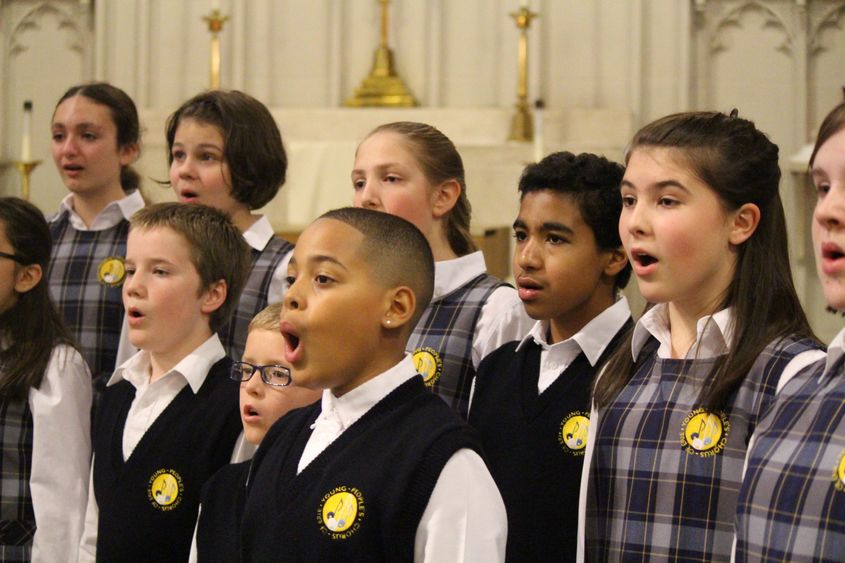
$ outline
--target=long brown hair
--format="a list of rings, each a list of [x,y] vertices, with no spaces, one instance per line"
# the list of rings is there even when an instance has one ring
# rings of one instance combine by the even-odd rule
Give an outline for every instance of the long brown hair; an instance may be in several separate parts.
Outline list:
[[[717,112],[691,112],[667,116],[645,126],[634,137],[626,154],[626,164],[633,151],[642,147],[669,147],[692,172],[712,189],[726,209],[734,210],[746,203],[753,203],[761,210],[760,222],[751,237],[738,247],[736,266],[732,280],[716,310],[734,307],[733,334],[728,353],[717,360],[708,377],[708,384],[702,391],[701,402],[710,410],[722,408],[740,384],[763,349],[771,342],[792,335],[802,338],[815,338],[796,294],[790,268],[785,218],[779,191],[780,172],[777,147],[751,121]],[[595,400],[598,406],[607,405],[629,381],[634,369],[630,335],[610,359],[604,374],[595,386]]]
[[[470,233],[471,206],[466,193],[465,173],[461,157],[452,141],[436,128],[428,124],[413,122],[394,122],[379,126],[369,133],[368,138],[379,132],[392,132],[402,136],[410,151],[430,184],[438,185],[450,180],[456,180],[460,186],[460,195],[455,205],[447,216],[446,235],[452,251],[459,257],[478,250]]]
[[[38,264],[42,270],[42,279],[27,292],[19,294],[15,304],[0,315],[0,336],[7,347],[0,352],[0,399],[26,399],[30,388],[39,388],[54,347],[59,344],[71,344],[71,338],[59,314],[50,299],[46,274],[51,255],[52,238],[43,214],[33,205],[16,197],[2,197],[0,201],[0,227],[13,248],[17,263],[16,268]]]

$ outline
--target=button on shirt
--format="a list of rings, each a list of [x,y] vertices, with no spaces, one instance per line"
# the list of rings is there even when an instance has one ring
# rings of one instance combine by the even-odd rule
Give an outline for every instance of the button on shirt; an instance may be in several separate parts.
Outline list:
[[[507,531],[507,520],[502,498],[484,462],[476,452],[465,448],[454,453],[442,470],[417,529],[415,540],[415,561],[449,562],[474,561],[496,562],[504,560]],[[369,410],[396,388],[413,377],[418,377],[411,356],[407,355],[399,364],[341,396],[336,398],[329,390],[324,390],[321,403],[322,411],[315,422],[312,433],[304,449],[298,465],[298,474],[327,447]]]

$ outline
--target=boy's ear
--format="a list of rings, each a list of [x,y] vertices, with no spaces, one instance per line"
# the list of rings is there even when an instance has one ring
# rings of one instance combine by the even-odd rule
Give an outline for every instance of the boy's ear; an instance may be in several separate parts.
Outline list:
[[[614,277],[620,273],[628,263],[628,259],[624,249],[620,247],[620,248],[608,251],[607,250],[609,256],[608,261],[605,266],[603,272],[605,276]]]
[[[737,210],[732,213],[733,218],[729,238],[729,242],[734,245],[742,244],[752,236],[760,222],[761,214],[758,205],[751,203],[745,203]]]
[[[381,321],[382,328],[387,329],[394,329],[399,328],[407,324],[412,318],[414,314],[416,306],[416,297],[413,291],[407,286],[400,286],[390,290],[386,296],[387,303]]]
[[[432,212],[435,218],[439,218],[449,213],[455,206],[461,194],[461,186],[457,180],[453,179],[445,182],[436,187],[432,197]]]
[[[14,290],[18,293],[26,293],[38,284],[42,278],[43,274],[41,266],[37,264],[32,264],[30,265],[20,266],[15,274],[15,281]]]
[[[205,291],[203,295],[203,301],[201,311],[206,314],[211,314],[222,306],[226,300],[227,292],[227,284],[225,280],[221,279],[211,283]]]

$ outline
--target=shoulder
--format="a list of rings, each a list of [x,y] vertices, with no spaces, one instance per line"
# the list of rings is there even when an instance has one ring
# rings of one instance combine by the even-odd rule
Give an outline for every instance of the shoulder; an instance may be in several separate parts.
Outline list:
[[[504,344],[488,354],[480,363],[477,372],[477,376],[483,379],[489,372],[499,372],[506,366],[512,362],[519,355],[518,347],[521,341],[514,340]]]

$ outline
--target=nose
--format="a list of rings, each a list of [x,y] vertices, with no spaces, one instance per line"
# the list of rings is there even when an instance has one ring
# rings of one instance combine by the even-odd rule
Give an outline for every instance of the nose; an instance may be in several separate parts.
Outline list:
[[[186,156],[180,160],[174,159],[171,165],[179,178],[191,178],[195,177],[195,164],[193,159],[189,156]]]
[[[242,383],[246,390],[248,394],[252,396],[256,396],[260,395],[263,390],[264,385],[260,372],[256,369],[251,378],[247,381]]]
[[[639,205],[635,202],[631,204],[623,207],[620,217],[620,221],[619,225],[620,237],[626,234],[640,236],[645,235],[648,231],[648,214],[644,205]]]
[[[60,153],[64,156],[72,156],[78,154],[78,147],[77,140],[74,135],[68,134],[59,142],[60,146]]]
[[[519,269],[523,271],[529,271],[538,269],[541,263],[539,250],[533,239],[529,236],[519,243],[519,247],[515,256],[515,270]]]
[[[143,289],[142,277],[137,271],[131,274],[127,273],[124,279],[123,288],[123,292],[125,296],[139,297],[142,293]]]
[[[380,200],[378,196],[378,191],[375,186],[375,183],[367,181],[355,192],[354,201],[354,206],[377,210],[381,209]]]
[[[298,294],[298,280],[295,280],[288,288],[283,299],[282,306],[282,311],[280,316],[280,320],[283,320],[283,315],[286,310],[296,310],[300,309],[301,303],[301,298]]]
[[[841,184],[832,184],[828,192],[818,199],[814,212],[814,220],[826,229],[830,230],[841,229],[845,224],[845,185]]]

